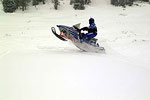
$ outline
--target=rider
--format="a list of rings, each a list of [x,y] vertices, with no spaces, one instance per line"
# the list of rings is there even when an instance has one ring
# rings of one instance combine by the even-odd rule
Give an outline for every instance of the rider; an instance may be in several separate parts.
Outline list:
[[[83,30],[84,31],[88,31],[88,33],[84,34],[84,35],[81,40],[81,42],[85,41],[86,39],[90,39],[89,40],[93,38],[97,35],[97,28],[94,21],[94,18],[90,18],[89,21],[90,26],[88,27],[84,27],[80,29],[80,31]]]

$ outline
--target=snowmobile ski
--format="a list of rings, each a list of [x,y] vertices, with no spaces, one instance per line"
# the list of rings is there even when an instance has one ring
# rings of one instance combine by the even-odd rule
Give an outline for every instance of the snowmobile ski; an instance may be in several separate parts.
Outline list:
[[[58,38],[63,41],[68,41],[56,33],[56,31],[54,27],[51,27],[51,29],[54,35]]]

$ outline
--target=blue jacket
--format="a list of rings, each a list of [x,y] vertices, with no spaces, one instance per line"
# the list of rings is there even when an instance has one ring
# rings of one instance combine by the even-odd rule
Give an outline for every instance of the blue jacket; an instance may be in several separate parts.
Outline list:
[[[97,33],[97,28],[95,24],[96,23],[92,23],[92,25],[91,23],[89,27],[84,27],[79,30],[85,30],[89,32],[87,33]]]
[[[91,23],[88,29],[88,33],[97,33],[97,28],[95,24],[96,23],[92,23],[92,25]]]
[[[84,27],[79,30],[85,30],[89,32],[86,34],[84,34],[83,39],[84,40],[86,40],[88,38],[89,39],[94,38],[97,34],[97,28],[95,24],[96,23],[91,23],[89,27]]]

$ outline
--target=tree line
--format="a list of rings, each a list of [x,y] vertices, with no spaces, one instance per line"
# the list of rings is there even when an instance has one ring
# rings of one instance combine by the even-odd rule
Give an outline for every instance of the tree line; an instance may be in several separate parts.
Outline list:
[[[28,5],[30,4],[28,3],[32,3],[32,5],[36,7],[36,5],[39,5],[39,3],[45,4],[47,2],[44,0],[1,0],[3,5],[3,8],[4,12],[14,12],[15,10],[19,8],[23,10],[22,11],[26,10]],[[85,5],[87,5],[91,3],[93,1],[91,0],[70,0],[70,5],[73,5],[73,7],[75,10],[80,9],[78,10],[83,10],[85,9]],[[125,7],[127,5],[132,6],[134,1],[138,1],[136,0],[110,0],[112,5],[119,6],[121,6]],[[59,0],[51,0],[54,6],[54,10],[55,8],[57,11],[59,4],[60,6]],[[150,0],[142,0],[140,1],[144,1],[148,2]]]
[[[132,6],[134,1],[140,1],[149,2],[149,0],[111,0],[111,4],[117,6],[121,6],[125,7],[126,5],[131,6]]]
[[[2,0],[3,8],[4,12],[13,12],[17,9],[19,8],[23,10],[22,11],[26,10],[29,3],[32,2],[33,7],[34,6],[39,4],[39,2],[43,2],[43,4],[45,4],[45,0]]]

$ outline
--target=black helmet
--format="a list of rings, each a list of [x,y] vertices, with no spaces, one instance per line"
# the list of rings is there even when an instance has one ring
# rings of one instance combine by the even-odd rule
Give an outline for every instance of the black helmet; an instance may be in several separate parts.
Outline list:
[[[95,23],[94,22],[94,18],[90,18],[89,20],[89,24]]]

